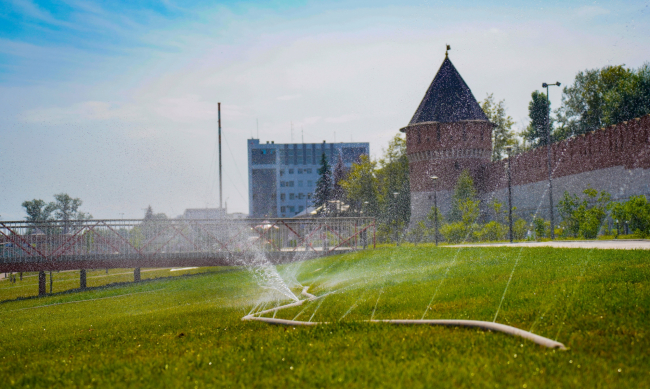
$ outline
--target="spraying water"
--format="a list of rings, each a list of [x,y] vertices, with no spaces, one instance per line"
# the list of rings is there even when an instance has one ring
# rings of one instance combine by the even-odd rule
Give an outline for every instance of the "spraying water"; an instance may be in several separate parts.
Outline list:
[[[299,301],[298,297],[294,294],[286,284],[278,272],[276,268],[262,252],[258,251],[252,251],[251,255],[243,256],[238,260],[239,264],[247,269],[252,275],[257,284],[264,289],[271,290],[280,294],[281,295],[294,301]]]

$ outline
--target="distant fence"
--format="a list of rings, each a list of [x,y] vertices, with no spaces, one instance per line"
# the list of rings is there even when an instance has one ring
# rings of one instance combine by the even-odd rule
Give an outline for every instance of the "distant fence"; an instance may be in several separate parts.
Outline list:
[[[0,222],[0,272],[131,267],[186,266],[207,266],[236,264],[237,259],[262,251],[276,261],[288,261],[299,255],[306,257],[322,256],[344,251],[361,249],[375,244],[376,225],[374,218],[320,218],[292,219],[219,219],[203,220],[175,219],[153,220],[82,220],[39,222]]]

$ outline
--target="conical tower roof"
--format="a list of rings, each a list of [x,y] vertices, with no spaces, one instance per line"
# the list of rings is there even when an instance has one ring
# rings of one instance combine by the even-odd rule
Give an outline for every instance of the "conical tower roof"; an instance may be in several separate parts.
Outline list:
[[[447,123],[471,120],[478,121],[489,121],[487,117],[474,97],[470,89],[447,56],[446,56],[439,70],[428,89],[417,110],[408,125],[413,125],[425,122],[432,122]]]

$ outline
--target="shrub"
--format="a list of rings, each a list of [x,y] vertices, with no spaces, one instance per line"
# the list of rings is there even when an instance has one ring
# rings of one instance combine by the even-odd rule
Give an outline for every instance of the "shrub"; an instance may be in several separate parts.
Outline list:
[[[512,237],[516,240],[522,240],[526,239],[528,232],[528,223],[523,219],[519,218],[514,221],[513,226],[513,233],[514,237]]]
[[[499,223],[495,221],[492,221],[482,226],[479,230],[474,232],[475,238],[480,241],[492,241],[503,240],[507,238],[508,234],[508,228],[506,225]]]
[[[607,215],[606,211],[609,206],[611,195],[604,191],[599,192],[592,188],[588,188],[583,191],[585,197],[581,202],[577,195],[571,195],[565,191],[563,199],[558,204],[558,209],[562,219],[563,234],[575,237],[581,236],[587,239],[595,239],[605,218]]]
[[[469,239],[468,229],[463,222],[454,222],[446,224],[441,227],[440,232],[443,236],[446,241],[450,243],[461,243],[466,241],[466,239]]]
[[[648,202],[645,196],[641,195],[639,196],[632,196],[626,203],[615,203],[610,206],[612,218],[618,220],[619,226],[627,222],[629,229],[633,232],[636,237],[643,238],[650,236],[650,202]]]
[[[533,226],[535,233],[536,239],[540,239],[544,237],[545,235],[546,226],[546,222],[543,218],[535,217],[533,220]]]

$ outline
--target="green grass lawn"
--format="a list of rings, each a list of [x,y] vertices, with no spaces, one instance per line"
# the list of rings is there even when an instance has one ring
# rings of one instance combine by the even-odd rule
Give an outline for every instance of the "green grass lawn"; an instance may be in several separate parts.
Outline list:
[[[259,287],[249,272],[236,269],[208,268],[206,273],[94,289],[39,298],[10,301],[22,295],[5,280],[0,285],[0,313],[0,386],[5,387],[275,387],[494,387],[507,388],[592,387],[648,387],[650,383],[650,252],[630,251],[538,248],[447,248],[401,246],[282,265],[278,270],[296,295],[304,284],[315,295],[330,293],[327,297],[276,313],[277,318],[331,322],[322,326],[293,328],[240,320],[248,313],[290,302],[271,290]],[[394,326],[361,322],[371,319],[453,319],[494,320],[498,309],[497,321],[564,342],[569,351],[550,350],[519,338],[472,329],[419,326]],[[78,272],[54,275],[62,290],[78,286]],[[30,294],[36,293],[36,280],[24,279]],[[116,269],[114,282],[133,280]],[[89,286],[101,284],[112,278],[90,278]],[[164,277],[169,270],[144,273]]]

